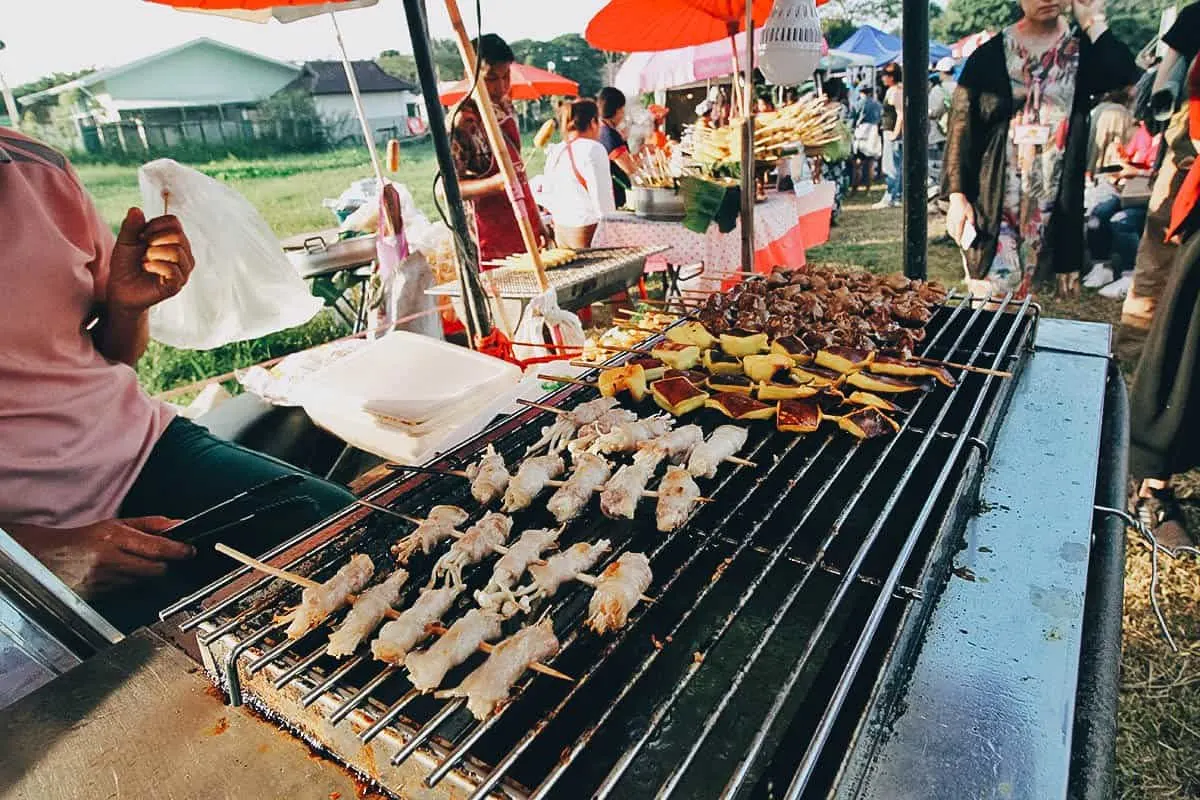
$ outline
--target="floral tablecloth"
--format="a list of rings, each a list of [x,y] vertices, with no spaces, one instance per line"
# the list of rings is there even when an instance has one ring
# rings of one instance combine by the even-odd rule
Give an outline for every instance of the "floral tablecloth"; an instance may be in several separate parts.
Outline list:
[[[819,183],[805,196],[797,196],[792,193],[771,192],[765,202],[756,204],[754,228],[755,248],[755,271],[766,272],[777,265],[802,266],[805,262],[805,249],[828,241],[830,215],[833,201],[833,184]],[[687,230],[680,222],[645,220],[628,211],[605,215],[593,242],[593,247],[602,247],[664,244],[672,247],[664,256],[670,263],[678,265],[704,264],[706,271],[733,271],[741,268],[741,243],[740,222],[730,233],[721,234],[714,223],[704,235]]]

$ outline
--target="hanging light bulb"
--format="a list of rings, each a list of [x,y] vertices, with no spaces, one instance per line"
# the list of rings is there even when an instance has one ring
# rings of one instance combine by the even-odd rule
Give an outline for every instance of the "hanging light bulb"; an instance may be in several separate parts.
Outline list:
[[[815,0],[776,0],[760,35],[758,49],[758,65],[769,82],[779,85],[792,85],[802,83],[810,78],[819,64],[824,42]]]

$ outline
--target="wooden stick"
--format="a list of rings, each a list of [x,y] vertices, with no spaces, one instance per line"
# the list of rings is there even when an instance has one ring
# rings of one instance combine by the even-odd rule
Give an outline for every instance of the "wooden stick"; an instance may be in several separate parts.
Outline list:
[[[565,415],[569,412],[559,408],[539,403],[521,398],[517,398],[516,402],[523,405],[559,415]],[[577,362],[573,361],[572,360],[571,364],[575,366]]]
[[[513,341],[509,343],[514,346],[538,348],[542,348],[550,350],[576,350],[581,351],[585,348],[583,346],[525,342]]]
[[[396,511],[390,508],[361,499],[355,498],[353,502],[356,504],[372,510],[398,518],[415,525],[423,524],[424,520]]]
[[[572,378],[539,374],[536,376],[538,380],[550,381],[555,382],[588,387],[593,388],[597,388],[596,384]]]
[[[215,550],[243,564],[251,567],[261,572],[305,588],[315,588],[320,587],[321,583],[295,573],[275,567],[234,549],[222,543],[218,543],[214,545]]]
[[[757,463],[737,456],[727,456],[724,460],[730,463],[753,468],[757,468]]]
[[[553,677],[573,683],[575,679],[559,671],[538,662],[535,662],[530,665],[531,670]],[[444,635],[449,630],[442,626],[437,624],[432,624],[425,627],[427,632],[438,635]],[[479,650],[488,654],[492,653],[496,646],[486,642],[481,642],[479,646]]]
[[[908,360],[924,363],[944,366],[985,375],[1006,378],[1012,378],[1011,372],[940,360],[919,356],[911,356]]]

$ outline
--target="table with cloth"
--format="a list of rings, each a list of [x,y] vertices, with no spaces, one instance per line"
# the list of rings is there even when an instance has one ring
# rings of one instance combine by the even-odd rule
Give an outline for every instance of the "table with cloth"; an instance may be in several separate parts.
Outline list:
[[[714,222],[704,234],[692,232],[679,221],[653,220],[642,218],[631,212],[619,211],[605,215],[593,241],[593,247],[611,247],[641,245],[668,245],[671,249],[661,257],[660,268],[666,268],[669,290],[681,280],[690,287],[707,290],[721,288],[721,282],[737,276],[723,277],[720,273],[741,270],[741,230],[740,221],[729,233],[721,233]],[[817,183],[809,193],[799,196],[791,192],[769,192],[767,200],[754,206],[755,271],[767,274],[776,266],[798,267],[806,263],[805,253],[807,248],[819,245],[828,240],[834,188],[830,183]],[[702,270],[688,276],[680,276],[678,267],[700,265]]]

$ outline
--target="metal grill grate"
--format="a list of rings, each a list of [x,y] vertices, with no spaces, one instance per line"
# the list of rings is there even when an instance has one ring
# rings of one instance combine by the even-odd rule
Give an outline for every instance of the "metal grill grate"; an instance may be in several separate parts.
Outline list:
[[[571,685],[529,673],[515,686],[510,702],[481,724],[465,711],[462,700],[440,701],[412,690],[403,673],[360,654],[340,662],[323,654],[328,628],[291,643],[274,617],[295,602],[299,590],[240,570],[164,612],[183,615],[181,628],[196,631],[208,665],[232,696],[274,714],[398,794],[409,792],[414,780],[445,788],[448,775],[457,792],[479,798],[500,790],[516,796],[710,796],[717,793],[821,797],[835,779],[844,745],[855,734],[871,679],[886,657],[905,606],[923,601],[922,586],[932,571],[945,568],[934,556],[950,510],[971,500],[962,472],[968,448],[988,449],[1014,381],[967,372],[953,389],[941,387],[906,402],[902,431],[893,438],[860,443],[836,431],[801,437],[755,426],[743,454],[760,468],[727,465],[702,490],[715,499],[672,535],[659,534],[643,512],[636,521],[610,521],[594,510],[571,524],[559,542],[613,540],[609,562],[630,549],[647,552],[654,569],[653,603],[637,608],[626,627],[602,639],[580,629],[590,591],[578,585],[548,605],[562,648],[553,666],[577,678]],[[1036,307],[1003,297],[985,307],[955,298],[930,321],[924,355],[993,368],[1019,370],[1036,323]],[[324,580],[356,551],[386,565],[388,546],[411,529],[387,516],[359,510],[275,549],[281,565]],[[461,479],[425,475],[397,480],[370,498],[417,516],[438,502],[475,508]],[[537,435],[545,413],[530,409],[465,445],[447,463],[466,461],[489,440],[512,464]],[[403,603],[410,602],[437,555],[410,564],[413,577]],[[557,392],[550,401],[565,408],[595,396],[590,389]],[[548,524],[544,508],[518,514],[515,530]],[[478,588],[491,572],[490,560],[466,575],[470,588]],[[726,420],[706,410],[695,420],[707,431]],[[479,662],[473,659],[446,677],[450,687]],[[448,617],[460,616],[471,605],[468,591]]]
[[[592,294],[597,287],[624,287],[634,283],[644,270],[645,261],[649,256],[664,252],[668,246],[621,247],[585,252],[567,266],[547,270],[547,278],[558,293],[561,302],[586,294]],[[542,294],[533,270],[502,267],[482,274],[487,293],[510,299],[529,299]],[[432,287],[427,294],[460,297],[460,284],[456,281]]]

